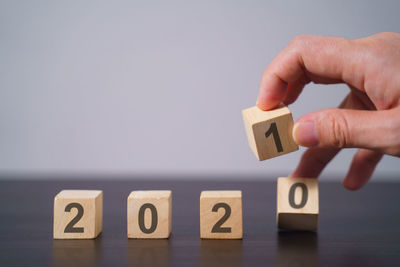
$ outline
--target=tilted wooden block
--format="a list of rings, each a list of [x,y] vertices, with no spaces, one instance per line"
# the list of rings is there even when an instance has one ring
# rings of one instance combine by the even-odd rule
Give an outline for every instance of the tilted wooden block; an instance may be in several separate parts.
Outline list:
[[[142,238],[146,239],[155,238],[160,239],[169,237],[171,232],[172,218],[172,192],[168,190],[155,190],[151,191],[132,191],[127,200],[127,222],[128,230],[127,228],[128,238]]]
[[[63,190],[54,197],[54,222],[53,233],[54,239],[92,239],[97,237],[101,233],[102,229],[103,197],[102,191],[96,190]]]
[[[319,202],[318,191],[318,180],[313,178],[289,178],[281,177],[278,178],[277,191],[277,224],[280,229],[295,230],[302,230],[315,231],[318,227]]]
[[[281,106],[274,110],[264,111],[255,106],[244,110],[243,109],[242,113],[249,145],[252,150],[260,161],[298,150],[298,146],[294,141],[292,135],[292,131],[294,123],[290,110],[285,106]]]
[[[202,191],[200,198],[200,236],[204,239],[240,239],[243,237],[242,214],[242,191]]]

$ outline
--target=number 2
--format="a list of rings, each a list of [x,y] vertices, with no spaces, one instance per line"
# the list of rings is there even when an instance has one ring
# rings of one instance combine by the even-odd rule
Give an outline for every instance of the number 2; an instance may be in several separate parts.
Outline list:
[[[213,233],[231,233],[231,227],[221,227],[222,224],[225,223],[230,216],[231,214],[231,208],[228,204],[224,203],[218,203],[214,205],[212,209],[213,212],[217,212],[219,208],[221,208],[225,209],[225,213],[216,223],[213,227],[211,231]]]
[[[277,126],[275,122],[271,123],[269,128],[265,134],[266,138],[267,138],[272,134],[273,136],[277,151],[279,152],[283,152],[283,149],[281,141],[278,133]]]
[[[82,217],[84,213],[84,210],[82,205],[78,203],[70,203],[65,207],[65,211],[68,212],[70,212],[72,208],[76,208],[78,212],[77,213],[77,214],[66,226],[64,230],[64,233],[82,233],[84,232],[84,228],[82,227],[74,227],[74,226]]]

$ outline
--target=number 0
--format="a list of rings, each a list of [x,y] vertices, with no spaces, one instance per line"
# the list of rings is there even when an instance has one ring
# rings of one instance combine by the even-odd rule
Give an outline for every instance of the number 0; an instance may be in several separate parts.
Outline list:
[[[282,145],[278,132],[277,126],[275,122],[272,122],[270,126],[265,135],[267,139],[272,133],[273,136],[277,151],[279,152],[283,152],[283,148]]]
[[[139,227],[142,232],[148,234],[152,233],[156,230],[158,222],[158,217],[157,210],[154,205],[149,203],[145,203],[140,207],[138,219]],[[151,213],[151,224],[150,228],[146,228],[145,223],[145,213],[146,209],[150,209]]]
[[[295,183],[290,187],[289,194],[289,203],[292,208],[298,209],[302,208],[306,205],[308,198],[308,191],[307,186],[303,183]],[[301,202],[298,204],[295,203],[295,192],[297,187],[300,187],[302,190],[302,195]]]

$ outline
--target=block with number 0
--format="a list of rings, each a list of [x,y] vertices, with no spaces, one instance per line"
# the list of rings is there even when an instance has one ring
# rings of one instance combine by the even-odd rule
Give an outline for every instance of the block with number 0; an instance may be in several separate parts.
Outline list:
[[[242,214],[242,191],[202,191],[200,198],[200,236],[204,239],[240,239],[243,237]]]
[[[129,196],[127,202],[127,226],[128,238],[149,239],[159,239],[168,238],[171,232],[172,212],[172,192],[168,190],[153,190],[151,191],[132,191]]]
[[[98,190],[63,190],[54,197],[54,220],[53,235],[54,239],[92,239],[97,237],[101,233],[102,229],[103,197],[102,191]]]
[[[298,146],[294,141],[292,135],[292,131],[294,123],[290,110],[285,106],[281,106],[276,109],[268,111],[263,111],[255,106],[244,110],[243,109],[242,113],[249,145],[256,156],[260,161],[298,150]]]
[[[293,178],[279,177],[277,185],[277,224],[279,229],[294,230],[304,230],[313,231],[317,230],[318,226],[319,203],[318,194],[318,180],[315,178]]]

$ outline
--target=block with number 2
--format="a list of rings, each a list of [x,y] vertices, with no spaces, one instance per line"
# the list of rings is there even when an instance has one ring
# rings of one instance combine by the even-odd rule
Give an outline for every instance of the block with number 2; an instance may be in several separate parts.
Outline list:
[[[97,237],[101,233],[102,229],[103,197],[102,191],[98,190],[62,190],[54,199],[54,226],[53,233],[54,239],[92,239]]]
[[[256,106],[243,110],[242,113],[249,145],[256,156],[260,161],[264,160],[298,150],[298,146],[294,141],[292,135],[292,131],[294,123],[290,110],[285,106],[282,105],[276,109],[268,111],[262,111]]]
[[[204,239],[240,239],[243,237],[242,214],[242,191],[202,191],[200,198],[200,236]]]

